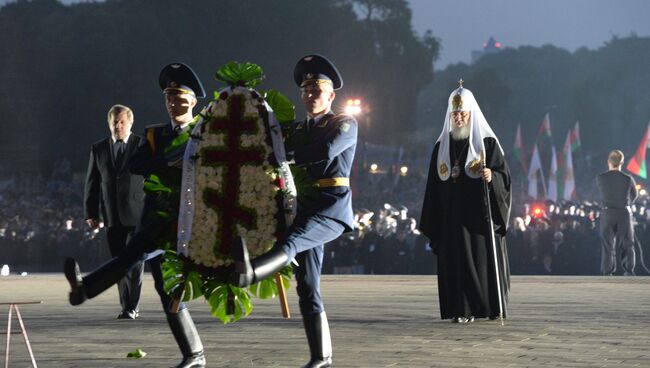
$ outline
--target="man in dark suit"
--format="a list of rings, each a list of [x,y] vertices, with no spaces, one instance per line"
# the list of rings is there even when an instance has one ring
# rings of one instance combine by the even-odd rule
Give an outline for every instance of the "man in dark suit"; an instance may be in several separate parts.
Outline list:
[[[357,123],[353,117],[332,113],[331,106],[337,89],[342,88],[342,78],[333,64],[323,56],[309,55],[300,59],[294,69],[294,80],[301,90],[301,97],[309,118],[297,123],[293,134],[285,143],[287,155],[313,179],[316,190],[299,192],[297,215],[286,236],[269,252],[250,261],[244,239],[232,247],[232,254],[235,265],[232,282],[242,287],[266,278],[288,265],[295,256],[298,266],[294,268],[301,312],[312,359],[303,367],[310,368],[330,367],[332,363],[332,351],[329,327],[320,292],[320,278],[325,244],[336,239],[344,232],[352,231],[354,224],[349,181],[357,140]]]
[[[132,109],[120,104],[112,106],[108,113],[108,124],[112,136],[92,144],[87,173],[84,197],[84,214],[86,223],[93,229],[100,227],[100,216],[104,222],[111,256],[115,257],[125,248],[127,241],[132,235],[142,210],[144,194],[142,188],[144,178],[140,175],[134,175],[129,172],[131,159],[143,141],[141,137],[131,133],[131,129],[134,119]],[[136,319],[139,313],[138,309],[144,265],[141,261],[136,263],[118,283],[118,290],[122,310],[117,319]]]
[[[153,187],[145,185],[146,194],[143,212],[135,232],[123,252],[95,270],[82,277],[77,262],[71,258],[65,259],[64,272],[70,284],[69,302],[74,306],[98,295],[107,289],[125,275],[133,264],[147,258],[149,263],[156,290],[159,295],[170,329],[181,351],[183,358],[181,362],[176,368],[199,368],[207,366],[203,347],[199,334],[188,310],[182,302],[176,313],[171,306],[172,298],[164,291],[164,281],[161,266],[162,243],[169,242],[176,243],[176,229],[174,222],[178,215],[183,156],[189,136],[194,123],[193,109],[197,103],[197,98],[205,98],[205,92],[200,81],[190,67],[182,63],[172,63],[163,68],[159,76],[159,83],[164,95],[166,108],[171,121],[167,123],[148,126],[145,130],[146,143],[140,146],[131,163],[131,172],[147,177],[147,183],[158,182]]]
[[[603,211],[600,218],[600,230],[602,243],[601,274],[606,275],[612,275],[616,269],[616,248],[622,249],[621,257],[622,267],[626,276],[633,276],[635,266],[634,231],[630,206],[638,198],[638,193],[634,179],[621,171],[624,160],[624,154],[619,150],[612,150],[608,157],[608,171],[597,176],[597,184],[602,196],[603,204]]]

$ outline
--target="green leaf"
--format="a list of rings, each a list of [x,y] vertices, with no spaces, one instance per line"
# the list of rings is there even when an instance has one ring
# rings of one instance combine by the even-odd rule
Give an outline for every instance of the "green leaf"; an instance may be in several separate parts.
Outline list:
[[[176,151],[185,151],[185,145],[189,139],[190,135],[188,131],[181,133],[176,137],[172,141],[164,150],[164,153],[168,156],[167,154],[172,153],[172,159],[180,153]]]
[[[259,297],[263,299],[274,298],[276,297],[278,293],[277,286],[273,277],[265,279],[259,282],[260,284],[260,290]]]
[[[161,183],[160,178],[156,175],[152,174],[147,178],[145,179],[144,184],[144,192],[156,193],[161,192],[171,193],[172,189],[168,187]]]
[[[253,295],[261,299],[275,298],[279,295],[279,291],[274,276],[272,276],[249,286],[248,291]],[[279,271],[284,288],[287,291],[290,287],[290,281],[293,277],[293,269],[291,265],[285,267]]]
[[[316,181],[308,172],[306,167],[302,166],[290,165],[290,168],[294,182],[294,184],[298,192],[299,197],[306,199],[313,199],[317,197],[320,192],[316,185]]]
[[[181,283],[183,282],[184,262],[176,257],[176,252],[167,250],[163,256],[163,261],[161,265],[163,273],[164,287],[165,292],[169,294],[174,289]]]
[[[233,61],[231,61],[219,69],[216,74],[215,78],[232,86],[244,86],[249,88],[253,88],[260,83],[264,76],[262,69],[259,65],[248,62],[240,63]]]
[[[127,358],[132,358],[136,359],[143,358],[148,354],[142,350],[143,349],[137,348],[137,349],[127,354]]]
[[[202,289],[203,283],[202,277],[199,273],[195,271],[190,271],[185,278],[185,290],[183,300],[186,302],[197,298],[203,295]]]
[[[259,287],[259,283],[255,283],[251,285],[248,287],[249,291],[252,295],[258,296]]]
[[[230,285],[231,292],[235,295],[236,307],[239,306],[243,309],[244,315],[247,316],[252,312],[253,308],[253,304],[249,294],[245,289],[237,287]]]
[[[268,90],[265,94],[265,99],[266,101],[272,109],[276,117],[280,123],[292,122],[295,121],[296,116],[295,111],[295,107],[288,98],[278,91],[274,90]]]
[[[225,324],[226,324],[232,321],[231,317],[226,313],[226,307],[228,296],[228,286],[225,284],[221,284],[212,290],[208,299],[208,303],[210,307],[212,315],[218,318]]]

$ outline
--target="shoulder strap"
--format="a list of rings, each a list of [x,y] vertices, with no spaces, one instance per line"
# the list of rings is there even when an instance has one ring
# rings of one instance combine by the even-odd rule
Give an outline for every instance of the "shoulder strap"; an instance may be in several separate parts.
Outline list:
[[[145,127],[145,131],[146,139],[150,147],[152,154],[155,154],[156,149],[155,138],[155,132],[157,128],[164,128],[166,124],[162,123],[164,124],[155,124],[149,125]]]
[[[156,147],[155,142],[155,128],[153,127],[148,127],[146,130],[146,138],[151,150],[153,156],[154,153],[155,154]]]

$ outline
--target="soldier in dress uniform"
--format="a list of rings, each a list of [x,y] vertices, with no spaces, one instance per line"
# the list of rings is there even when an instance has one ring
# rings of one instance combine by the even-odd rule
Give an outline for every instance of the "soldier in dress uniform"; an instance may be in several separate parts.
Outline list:
[[[311,355],[310,360],[305,367],[330,367],[332,363],[332,350],[328,324],[320,292],[320,279],[324,248],[324,244],[336,239],[344,232],[352,231],[354,224],[349,181],[357,140],[357,123],[353,117],[332,113],[331,106],[335,96],[335,91],[342,87],[342,78],[334,65],[324,57],[317,55],[308,55],[299,60],[294,69],[294,80],[301,90],[301,97],[307,113],[307,119],[296,123],[292,134],[285,143],[288,158],[305,171],[314,181],[315,190],[299,192],[297,215],[286,236],[269,252],[254,259],[249,259],[244,239],[232,247],[236,270],[232,282],[243,287],[269,277],[287,265],[295,258],[297,264],[294,268],[301,312]]]
[[[77,305],[100,294],[121,279],[132,265],[144,259],[148,259],[156,289],[160,297],[172,333],[183,355],[183,359],[177,368],[205,367],[206,363],[201,340],[187,308],[182,303],[177,314],[173,312],[171,306],[172,298],[165,292],[161,266],[162,251],[156,251],[161,239],[168,239],[175,243],[176,238],[174,222],[177,216],[180,199],[179,193],[182,176],[182,160],[194,117],[192,111],[197,102],[197,98],[205,98],[205,93],[202,84],[190,67],[182,63],[172,63],[163,68],[159,76],[159,84],[164,93],[166,106],[171,122],[148,126],[145,130],[146,144],[142,145],[132,159],[131,168],[132,173],[145,176],[150,183],[155,181],[162,185],[151,186],[146,192],[143,214],[134,234],[121,254],[82,278],[76,261],[71,258],[66,259],[64,271],[72,289],[69,296],[71,305]],[[160,211],[167,212],[169,216],[159,216]],[[155,190],[162,187],[171,188],[171,193],[167,189]]]

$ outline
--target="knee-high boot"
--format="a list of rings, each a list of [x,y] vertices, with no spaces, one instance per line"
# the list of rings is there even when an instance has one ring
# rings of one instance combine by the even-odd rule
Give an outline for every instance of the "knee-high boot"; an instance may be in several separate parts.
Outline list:
[[[167,320],[169,324],[172,333],[183,355],[183,361],[175,368],[201,368],[206,367],[206,360],[204,354],[203,346],[200,337],[188,310],[184,309],[175,314],[171,313],[166,313]]]
[[[311,356],[309,362],[302,368],[327,368],[332,366],[332,350],[330,332],[326,314],[324,311],[316,315],[303,315],[303,322],[309,346]]]
[[[231,282],[240,287],[245,287],[256,282],[263,280],[285,267],[290,261],[288,256],[281,248],[274,248],[268,252],[252,260],[250,260],[246,244],[243,238],[237,237],[233,243],[231,250],[231,255],[234,261],[234,271],[231,277]]]

